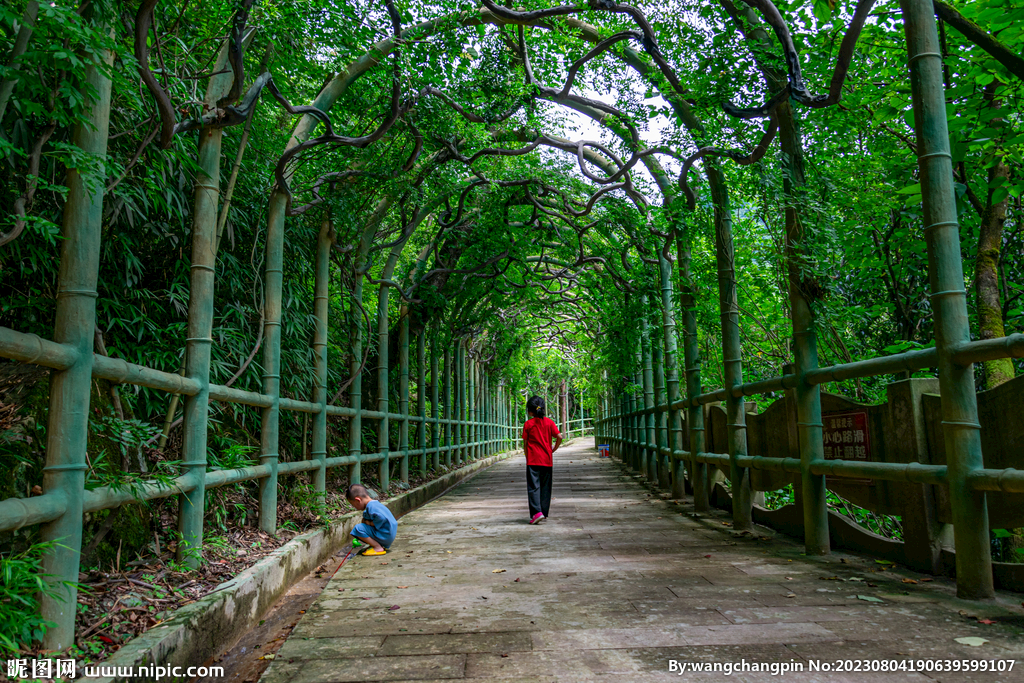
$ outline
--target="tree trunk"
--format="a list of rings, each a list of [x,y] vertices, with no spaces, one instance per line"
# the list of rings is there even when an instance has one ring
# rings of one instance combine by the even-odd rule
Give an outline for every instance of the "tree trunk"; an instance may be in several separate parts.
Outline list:
[[[993,190],[989,189],[985,210],[982,215],[975,269],[975,282],[979,335],[982,340],[1004,337],[1005,333],[999,289],[998,274],[1003,228],[1008,206],[1008,195],[998,202],[993,202]],[[1012,361],[1009,357],[984,362],[984,390],[992,389],[1013,378],[1015,373]],[[989,173],[989,184],[1001,177],[1008,180],[1009,170],[1001,158]]]

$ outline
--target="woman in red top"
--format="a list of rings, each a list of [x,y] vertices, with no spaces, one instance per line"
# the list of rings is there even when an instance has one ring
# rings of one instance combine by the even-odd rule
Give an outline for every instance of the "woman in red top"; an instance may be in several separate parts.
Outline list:
[[[562,437],[555,422],[545,415],[545,401],[541,397],[535,396],[528,399],[527,408],[530,417],[524,425],[522,434],[524,451],[527,459],[527,483],[528,499],[531,518],[529,524],[535,524],[548,517],[551,496],[553,463],[552,456],[562,442]],[[556,441],[552,449],[552,440]]]

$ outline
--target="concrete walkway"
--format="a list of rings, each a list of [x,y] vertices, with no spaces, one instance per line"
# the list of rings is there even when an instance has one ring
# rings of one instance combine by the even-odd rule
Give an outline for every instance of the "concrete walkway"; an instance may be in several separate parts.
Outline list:
[[[870,559],[844,554],[809,560],[798,543],[760,528],[756,534],[736,535],[719,512],[695,520],[691,508],[663,501],[622,471],[619,464],[598,457],[587,438],[557,452],[551,519],[536,526],[528,526],[523,457],[497,464],[436,501],[400,519],[398,539],[387,557],[355,557],[341,570],[302,619],[261,680],[265,683],[315,683],[452,679],[499,681],[771,681],[826,682],[921,681],[1005,683],[1024,680],[1024,610],[1009,609],[1024,597],[1006,594],[997,606],[955,601],[950,582],[903,583],[913,573],[887,570]],[[810,673],[810,661],[865,660],[1017,660],[1009,673]],[[772,676],[770,672],[670,673],[671,661],[688,664],[802,665],[805,671]],[[959,644],[953,639],[975,636],[989,641],[978,647]],[[996,619],[995,624],[979,624],[974,617]]]

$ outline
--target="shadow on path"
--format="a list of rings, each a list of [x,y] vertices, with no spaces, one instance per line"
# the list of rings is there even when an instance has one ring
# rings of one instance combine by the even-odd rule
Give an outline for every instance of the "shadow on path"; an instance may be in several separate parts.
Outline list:
[[[333,579],[303,617],[262,678],[262,683],[317,683],[454,679],[501,681],[607,681],[825,682],[922,681],[1005,683],[1024,680],[1024,636],[1006,607],[1015,596],[1006,593],[998,606],[955,601],[951,582],[903,583],[915,574],[883,569],[871,559],[838,552],[826,558],[805,558],[795,541],[760,528],[756,534],[736,535],[719,512],[697,519],[687,509],[660,499],[595,451],[587,438],[557,452],[551,520],[528,526],[523,456],[498,463],[439,499],[401,518],[396,542],[386,557],[355,557]],[[918,660],[1016,660],[1013,672],[812,672],[811,661],[884,660],[916,667]],[[804,669],[781,676],[762,671],[670,673],[670,661],[689,664],[741,663],[763,667],[799,664]],[[958,643],[953,639],[974,636],[988,641],[978,648]],[[974,619],[988,615],[998,623],[982,625]]]

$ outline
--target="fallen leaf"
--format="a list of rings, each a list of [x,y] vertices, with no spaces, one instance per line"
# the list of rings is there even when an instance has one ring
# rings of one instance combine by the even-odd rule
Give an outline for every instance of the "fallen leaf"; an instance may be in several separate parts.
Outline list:
[[[481,596],[481,599],[487,600],[488,598],[485,596]]]
[[[990,641],[983,638],[977,637],[963,637],[961,638],[954,638],[955,642],[966,645],[974,647],[978,647]]]
[[[506,658],[510,656],[507,654],[502,654],[501,657]]]
[[[388,561],[384,561],[379,564],[383,565],[388,565],[389,563]]]
[[[447,554],[452,554],[452,551],[449,550],[445,552],[449,553]]]
[[[856,595],[857,599],[870,602],[879,603],[885,603],[882,599],[872,596]]]
[[[389,611],[394,611],[400,609],[400,606],[398,605],[391,605],[393,606],[389,607]]]
[[[832,576],[830,577],[822,576],[818,578],[821,580],[825,580],[832,581],[839,580],[841,579],[837,576]]]
[[[366,600],[370,600],[373,598],[369,597],[363,597],[361,599]]]
[[[922,583],[925,582],[931,582],[935,579],[928,578],[924,578],[920,580]]]
[[[787,598],[795,598],[796,596],[796,594],[794,593],[790,593],[784,596]]]
[[[793,580],[793,578],[791,577],[785,577],[785,580]]]
[[[495,569],[491,571],[493,572],[491,573],[503,573],[507,571],[504,569]]]
[[[901,583],[908,584],[917,584],[920,583],[916,580],[908,578],[904,578]]]
[[[406,589],[409,587],[407,586],[397,586],[398,589]]]
[[[516,582],[520,582],[520,580],[521,579],[517,578],[513,581]]]
[[[882,559],[877,559],[874,561],[878,564],[883,565],[891,565],[895,564],[891,561]]]
[[[275,659],[276,655],[277,654],[270,653],[260,657],[260,659],[267,660],[271,660]]]
[[[703,556],[706,558],[710,558],[712,556],[709,554]]]
[[[850,578],[846,580],[850,581],[863,581],[865,580],[861,577],[850,577]]]
[[[427,575],[427,578],[435,578],[435,577],[431,575]]]

